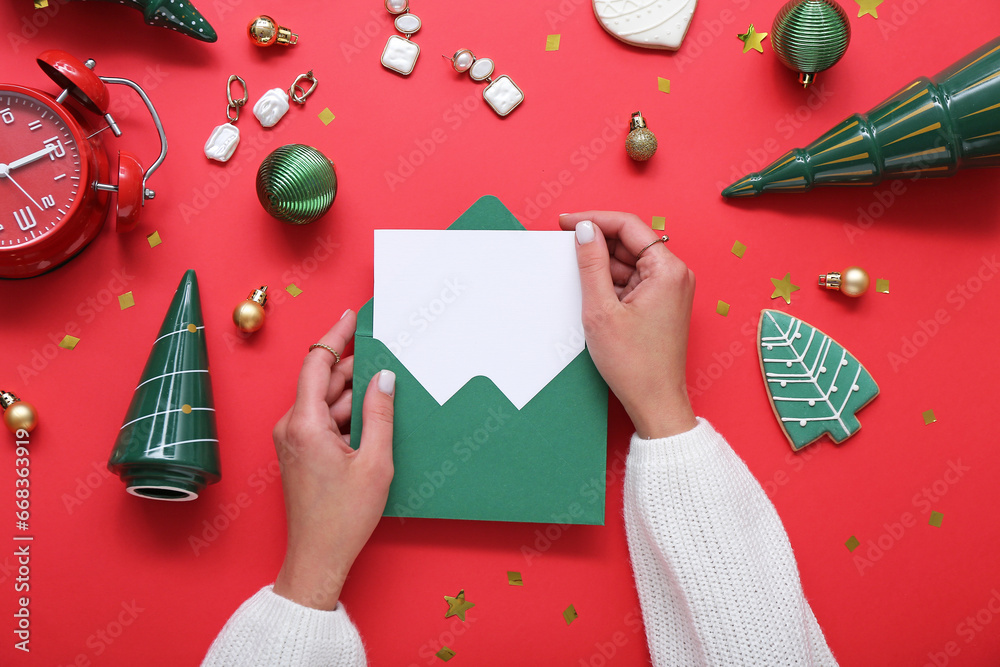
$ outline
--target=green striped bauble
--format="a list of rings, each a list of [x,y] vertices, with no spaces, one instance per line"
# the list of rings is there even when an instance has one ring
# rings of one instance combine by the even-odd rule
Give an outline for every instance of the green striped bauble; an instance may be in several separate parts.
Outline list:
[[[800,82],[806,87],[815,80],[815,74],[831,67],[844,55],[850,40],[850,24],[847,14],[835,0],[791,0],[780,9],[774,20],[770,37],[773,48],[784,65],[800,73]]]
[[[305,224],[313,222],[328,211],[337,194],[337,179],[334,163],[315,148],[299,144],[290,144],[278,148],[265,158],[257,171],[256,188],[259,202],[269,214],[281,221],[294,224]]]

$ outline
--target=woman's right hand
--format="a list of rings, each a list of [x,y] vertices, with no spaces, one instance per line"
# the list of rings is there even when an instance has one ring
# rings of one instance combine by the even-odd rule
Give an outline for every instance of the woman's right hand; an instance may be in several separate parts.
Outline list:
[[[686,432],[697,424],[686,390],[685,371],[688,332],[695,284],[694,273],[662,243],[654,243],[636,261],[636,254],[660,237],[635,215],[619,212],[591,211],[560,216],[560,227],[575,231],[583,297],[583,323],[588,350],[598,370],[625,408],[641,438],[662,438]]]

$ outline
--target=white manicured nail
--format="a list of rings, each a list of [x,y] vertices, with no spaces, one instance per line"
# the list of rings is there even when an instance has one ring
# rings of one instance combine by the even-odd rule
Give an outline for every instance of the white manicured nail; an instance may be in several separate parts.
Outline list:
[[[393,395],[396,376],[394,372],[387,370],[382,370],[379,374],[377,385],[378,389],[384,394],[391,396]]]
[[[340,319],[343,319],[347,314],[351,312],[351,309],[346,309],[348,310],[345,310]]]
[[[578,223],[575,228],[576,236],[578,243],[582,245],[592,242],[594,240],[595,234],[593,227],[593,222],[586,220]]]

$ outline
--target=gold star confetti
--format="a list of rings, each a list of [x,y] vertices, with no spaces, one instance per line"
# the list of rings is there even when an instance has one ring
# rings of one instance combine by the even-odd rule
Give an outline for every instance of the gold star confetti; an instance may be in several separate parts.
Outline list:
[[[464,588],[455,597],[447,596],[443,596],[448,604],[449,608],[445,616],[445,618],[457,615],[463,621],[465,621],[465,612],[475,606],[474,604],[465,600]]]
[[[928,425],[937,421],[933,409],[922,412],[922,415],[925,425]]]
[[[522,577],[520,572],[508,571],[507,574],[508,580],[508,584],[512,586],[523,586],[523,582]]]
[[[446,662],[456,656],[456,652],[451,649],[447,647],[442,647],[435,655],[440,659],[445,662]]]
[[[66,334],[59,344],[59,347],[69,350],[73,350],[80,341],[80,339],[76,337]]]
[[[558,51],[560,46],[561,34],[551,34],[546,37],[546,41],[545,48],[546,51]]]
[[[929,518],[929,525],[936,527],[941,527],[943,518],[943,514],[939,512],[932,511]]]
[[[198,329],[196,325],[192,323],[191,323],[186,326],[188,331],[192,333],[196,333]]]
[[[746,33],[737,35],[739,39],[744,42],[742,53],[746,53],[750,50],[753,49],[763,54],[762,41],[769,34],[765,32],[761,33],[756,31],[753,24],[751,23]]]
[[[669,94],[670,92],[670,80],[658,76],[658,91]]]
[[[879,293],[889,294],[890,288],[890,281],[887,279],[882,279],[880,278],[876,280],[876,292]]]
[[[665,227],[665,217],[661,216],[652,216],[652,230],[663,231]]]
[[[877,8],[884,0],[854,0],[859,6],[859,10],[857,15],[859,18],[867,14],[872,15],[874,19],[878,19]]]
[[[291,296],[296,297],[304,291],[299,288],[293,283],[288,285],[285,289]]]
[[[568,625],[578,618],[578,615],[573,604],[572,604],[564,610],[562,614],[567,624]]]
[[[790,273],[786,273],[783,279],[770,279],[774,286],[774,290],[771,296],[772,299],[779,298],[783,298],[787,304],[790,304],[791,293],[800,289],[800,287],[791,283]]]
[[[747,248],[744,244],[737,240],[736,240],[733,245],[731,249],[732,254],[733,254],[739,258],[742,258]]]
[[[719,300],[717,304],[716,312],[720,315],[727,316],[730,308],[730,304],[726,303],[725,301]]]
[[[120,305],[120,309],[123,310],[134,306],[135,304],[133,293],[134,292],[130,291],[125,293],[118,296],[119,303]]]
[[[162,241],[158,231],[155,231],[146,237],[150,247],[153,248],[162,243]]]
[[[192,407],[188,404],[184,404],[181,409],[181,411],[185,414],[190,414],[192,411]]]
[[[331,110],[327,107],[322,110],[318,115],[319,118],[324,125],[327,126],[335,119],[335,116]]]
[[[859,540],[853,535],[846,541],[845,545],[849,551],[853,552],[853,550],[857,548],[860,544]]]

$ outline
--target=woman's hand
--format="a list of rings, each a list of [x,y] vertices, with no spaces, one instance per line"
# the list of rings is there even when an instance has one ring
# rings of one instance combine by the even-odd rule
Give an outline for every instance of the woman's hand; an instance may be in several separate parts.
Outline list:
[[[305,606],[323,610],[334,610],[351,566],[375,528],[384,509],[393,472],[392,447],[394,373],[382,371],[369,381],[363,404],[364,429],[359,450],[351,449],[347,432],[351,418],[353,357],[343,357],[338,364],[330,351],[316,347],[306,355],[299,378],[295,403],[274,427],[273,436],[281,471],[288,526],[288,541],[285,559],[274,586],[274,592]],[[319,341],[342,353],[356,327],[356,316],[351,310]]]
[[[636,254],[660,237],[635,215],[617,212],[591,211],[559,216],[562,229],[576,231],[578,257],[583,293],[583,323],[588,349],[597,368],[625,408],[641,438],[660,438],[682,433],[694,427],[696,422],[686,390],[685,371],[688,332],[695,285],[694,274],[662,243],[653,244],[636,261]]]

